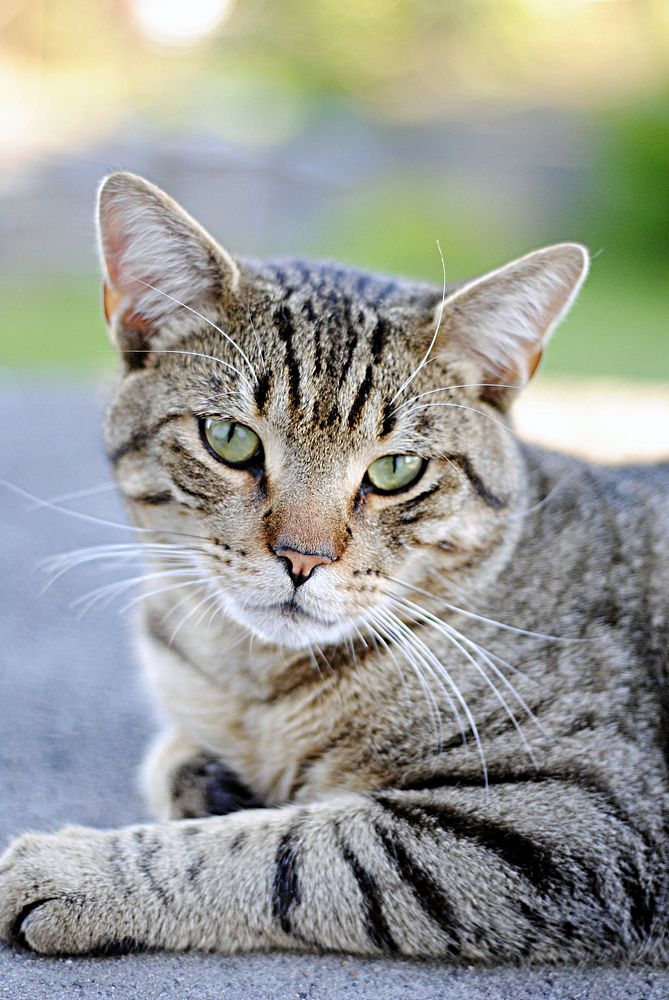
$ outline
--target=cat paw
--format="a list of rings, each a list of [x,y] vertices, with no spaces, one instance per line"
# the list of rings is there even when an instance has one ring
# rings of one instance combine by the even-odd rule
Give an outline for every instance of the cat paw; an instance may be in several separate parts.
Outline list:
[[[261,808],[263,805],[229,768],[220,761],[201,754],[183,764],[174,772],[172,790],[172,810],[181,818],[195,818],[213,815],[223,815],[244,809]]]
[[[17,839],[0,858],[0,940],[29,948],[41,954],[77,954],[118,948],[126,935],[121,934],[123,919],[116,886],[109,870],[110,834],[80,827],[68,827],[52,835],[25,834]]]
[[[152,812],[157,820],[193,819],[216,815],[220,816],[240,810],[260,808],[264,805],[221,760],[197,748],[177,731],[168,731],[157,738],[145,761],[141,774],[141,785]]]

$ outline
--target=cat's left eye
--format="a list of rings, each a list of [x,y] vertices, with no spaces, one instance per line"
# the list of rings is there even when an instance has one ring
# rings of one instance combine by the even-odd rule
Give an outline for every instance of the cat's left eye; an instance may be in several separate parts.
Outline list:
[[[399,492],[406,489],[418,479],[424,470],[426,463],[423,458],[413,455],[390,455],[381,458],[372,463],[368,469],[365,477],[368,482],[368,486],[381,493],[390,493]]]
[[[232,421],[213,418],[206,418],[201,423],[201,433],[209,448],[219,458],[231,465],[239,467],[247,466],[261,455],[262,447],[259,436],[248,426]]]

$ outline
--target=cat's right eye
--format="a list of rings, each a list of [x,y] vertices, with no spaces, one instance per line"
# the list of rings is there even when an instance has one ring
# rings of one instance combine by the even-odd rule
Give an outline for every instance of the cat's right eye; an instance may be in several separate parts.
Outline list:
[[[415,455],[389,455],[376,460],[367,470],[365,478],[370,488],[379,493],[384,494],[398,493],[403,491],[413,484],[422,475],[427,463],[423,458]]]
[[[262,446],[259,436],[250,428],[245,425],[232,421],[213,418],[206,418],[200,421],[200,427],[202,438],[215,457],[232,466],[242,468],[257,464],[262,454]]]

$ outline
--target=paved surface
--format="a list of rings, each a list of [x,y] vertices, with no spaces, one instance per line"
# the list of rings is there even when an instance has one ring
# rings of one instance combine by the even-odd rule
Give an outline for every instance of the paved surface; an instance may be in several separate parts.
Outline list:
[[[108,575],[78,570],[41,594],[45,578],[36,565],[49,554],[101,542],[126,540],[128,532],[77,520],[36,506],[0,487],[0,842],[28,828],[48,830],[71,821],[104,827],[146,818],[134,787],[134,771],[152,726],[151,713],[135,680],[128,650],[128,623],[116,605],[91,611],[79,620],[70,602],[108,580]],[[307,957],[279,954],[229,957],[155,954],[92,960],[48,960],[0,949],[0,998],[118,998],[122,1000],[255,1000],[261,998],[305,1000],[442,998],[446,1000],[587,1000],[621,1000],[625,998],[660,1000],[669,996],[669,973],[647,969],[520,970],[507,968],[486,970],[404,962],[366,961],[337,956]],[[104,392],[33,384],[30,391],[0,378],[0,476],[44,498],[110,482],[100,443],[98,400]],[[71,502],[72,508],[120,521],[124,516],[110,492]]]

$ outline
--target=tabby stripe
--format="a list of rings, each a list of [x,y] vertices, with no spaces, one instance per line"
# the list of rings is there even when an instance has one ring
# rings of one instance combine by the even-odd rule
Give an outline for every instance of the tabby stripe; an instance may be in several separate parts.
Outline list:
[[[298,874],[298,847],[295,836],[295,828],[284,833],[277,847],[274,864],[274,876],[272,892],[272,908],[274,916],[278,920],[283,931],[288,934],[292,934],[291,911],[301,902],[301,889]]]
[[[606,787],[602,787],[596,780],[584,773],[571,775],[558,772],[548,773],[537,772],[533,770],[507,772],[490,770],[488,774],[488,787],[506,785],[541,784],[548,782],[574,787],[597,800],[596,807],[600,809],[605,808],[607,814],[629,830],[637,837],[643,850],[651,853],[655,848],[649,841],[646,833],[638,828],[632,819]],[[632,920],[646,930],[652,919],[655,907],[653,898],[641,888],[638,867],[632,862],[636,875],[625,880],[625,873],[628,863],[621,857],[621,877],[632,909]],[[467,775],[451,773],[433,775],[424,779],[419,779],[402,786],[403,790],[410,791],[432,790],[442,788],[479,788],[483,785],[480,771]],[[599,894],[598,887],[595,892]]]
[[[108,861],[113,874],[114,884],[117,890],[121,892],[125,899],[129,899],[132,895],[132,889],[128,886],[127,879],[127,862],[122,847],[121,838],[115,834],[111,838],[109,846],[110,850]]]
[[[561,868],[553,859],[553,854],[524,835],[503,824],[487,820],[480,820],[443,805],[408,805],[378,794],[375,799],[397,817],[410,823],[424,826],[426,820],[465,839],[471,840],[496,854],[522,875],[541,892],[553,890],[562,886],[573,892],[576,887],[570,877],[570,868],[578,867],[589,892],[605,913],[609,906],[606,890],[602,884],[598,873],[587,858],[570,857],[568,866]],[[630,919],[633,930],[640,938],[646,937],[652,925],[656,910],[654,895],[643,887],[639,867],[631,853],[619,856],[617,867],[622,886],[628,898]],[[612,810],[616,819],[625,823],[625,818],[614,802]],[[647,848],[644,838],[632,827]],[[595,794],[607,794],[595,789]]]
[[[186,486],[176,474],[172,470],[172,477],[177,487],[184,493],[206,504],[210,505],[214,499],[213,495],[204,494],[195,490],[190,486]]]
[[[388,322],[384,319],[379,317],[376,323],[371,343],[371,351],[373,359],[376,364],[381,363],[383,357],[383,353],[388,333],[390,328]]]
[[[652,927],[656,913],[656,901],[654,891],[644,888],[638,864],[631,857],[621,858],[620,864],[622,885],[630,904],[630,919],[634,932],[642,939],[647,937]]]
[[[156,877],[153,868],[153,859],[160,850],[159,844],[154,840],[147,843],[145,831],[140,829],[133,832],[133,839],[136,843],[138,852],[135,858],[136,867],[145,878],[154,894],[159,897],[163,904],[167,907],[171,905],[171,900],[161,883]]]
[[[371,364],[367,364],[364,378],[358,389],[348,416],[347,420],[349,428],[353,428],[362,409],[369,395],[373,382],[373,369]]]
[[[396,425],[396,419],[393,407],[389,402],[385,402],[382,415],[381,429],[380,434],[382,437],[390,434]]]
[[[436,483],[430,487],[411,499],[403,503],[401,507],[402,512],[408,510],[420,504],[425,499],[439,491],[441,487],[441,483]]]
[[[381,894],[377,883],[373,876],[365,869],[359,860],[346,843],[340,838],[339,844],[342,856],[350,868],[363,898],[366,928],[369,939],[378,949],[386,953],[397,953],[399,949],[391,933],[382,909]]]
[[[546,772],[528,768],[524,770],[496,771],[492,768],[488,773],[488,783],[490,787],[508,784],[542,784],[546,782],[553,782],[572,786],[599,800],[598,807],[603,804],[611,817],[634,833],[649,851],[654,849],[643,830],[639,829],[635,822],[607,787],[598,782],[597,778],[586,770],[579,770],[573,773],[567,773],[558,771]],[[402,785],[402,789],[406,791],[412,790],[416,791],[449,787],[482,787],[481,771],[467,774],[449,772],[434,775]]]
[[[397,283],[391,280],[378,291],[376,298],[377,302],[382,302],[397,291],[398,287]]]
[[[184,416],[184,412],[180,412],[166,415],[147,428],[136,432],[122,444],[107,454],[112,465],[116,463],[127,454],[141,450],[157,433],[162,427],[175,420]]]
[[[457,453],[443,455],[446,460],[454,463],[464,472],[478,496],[486,503],[493,508],[504,508],[508,503],[489,490],[481,478],[476,472],[467,456]]]
[[[368,287],[370,281],[370,277],[365,272],[356,277],[355,282],[355,288],[358,294],[362,297],[364,297]]]
[[[186,877],[191,884],[195,884],[198,880],[203,870],[204,871],[209,860],[207,853],[202,851],[195,855],[194,859],[185,870]]]
[[[436,923],[449,939],[448,953],[452,955],[459,954],[459,936],[456,929],[457,921],[450,903],[441,888],[429,874],[410,857],[401,842],[377,825],[375,831],[381,842],[390,861],[396,868],[403,881],[410,885],[416,899],[422,910]]]
[[[175,498],[171,492],[167,491],[151,494],[145,494],[137,496],[126,496],[131,501],[139,504],[150,505],[161,505],[175,501]]]
[[[248,839],[248,833],[243,830],[235,835],[229,846],[229,851],[233,856],[239,853],[244,846]]]
[[[516,871],[542,892],[564,883],[562,869],[554,862],[550,852],[527,837],[503,824],[489,820],[483,820],[441,804],[404,804],[383,794],[376,794],[375,799],[394,816],[412,825],[438,827],[454,834],[460,838],[472,841],[497,855],[511,868]]]
[[[197,498],[210,503],[219,500],[220,496],[214,492],[208,493],[200,493],[194,490],[190,480],[194,479],[198,485],[211,482],[211,474],[207,464],[193,455],[190,451],[183,447],[176,441],[170,444],[170,452],[179,457],[179,463],[169,463],[169,470],[175,483],[185,492]],[[182,471],[189,475],[189,487],[184,486],[183,482]]]
[[[334,403],[329,413],[326,418],[325,426],[331,426],[340,422],[341,418],[340,412],[336,403]]]
[[[348,372],[351,368],[353,357],[358,340],[357,331],[350,324],[350,315],[348,315],[348,307],[346,308],[347,320],[349,325],[345,359],[342,368],[344,373]]]
[[[319,376],[322,371],[322,355],[321,332],[321,325],[320,321],[316,321],[314,327],[314,375]]]
[[[256,405],[259,412],[262,413],[269,392],[270,382],[269,374],[265,372],[258,378],[254,393]]]
[[[282,305],[274,312],[274,318],[277,328],[277,334],[284,344],[286,352],[286,364],[288,368],[290,389],[294,402],[299,403],[300,397],[300,370],[293,346],[293,328],[292,315],[289,307]]]

